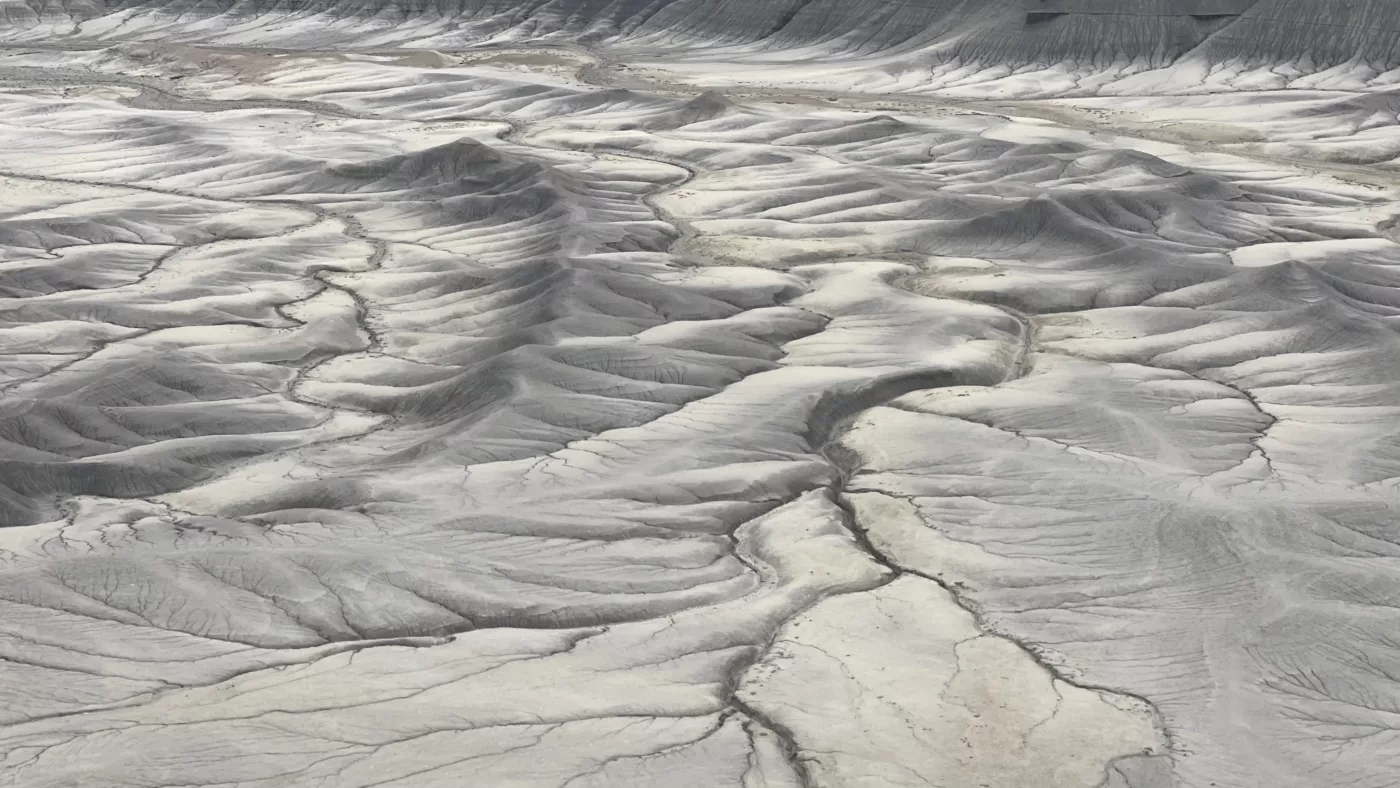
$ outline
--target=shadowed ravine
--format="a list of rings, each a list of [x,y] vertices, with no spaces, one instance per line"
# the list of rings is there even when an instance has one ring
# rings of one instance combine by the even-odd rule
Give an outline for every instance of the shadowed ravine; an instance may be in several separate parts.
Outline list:
[[[1391,785],[1400,763],[1399,531],[1400,248],[1395,241],[1399,53],[1388,3],[927,4],[471,3],[420,6],[326,3],[9,3],[0,20],[0,441],[0,784],[17,786],[552,786],[1239,788]]]

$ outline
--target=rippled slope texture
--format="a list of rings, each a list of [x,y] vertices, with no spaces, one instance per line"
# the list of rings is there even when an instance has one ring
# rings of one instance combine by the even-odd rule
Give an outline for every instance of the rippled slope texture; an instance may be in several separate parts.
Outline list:
[[[1391,0],[889,2],[673,0],[598,2],[5,2],[0,14],[0,787],[449,788],[1389,788],[1400,782],[1400,344],[1400,4]]]

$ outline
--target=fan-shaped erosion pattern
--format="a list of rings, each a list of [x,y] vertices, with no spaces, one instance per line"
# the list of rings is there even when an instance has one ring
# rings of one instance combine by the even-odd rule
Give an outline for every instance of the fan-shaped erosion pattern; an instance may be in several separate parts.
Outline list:
[[[1400,779],[1400,155],[1400,5],[1392,0],[1226,0],[967,2],[445,0],[433,3],[3,0],[0,25],[0,786],[707,788],[1389,788]]]

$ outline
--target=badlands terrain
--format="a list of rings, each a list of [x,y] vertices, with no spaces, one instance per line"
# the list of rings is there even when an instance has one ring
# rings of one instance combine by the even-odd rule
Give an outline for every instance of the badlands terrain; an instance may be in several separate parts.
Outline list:
[[[12,788],[1391,788],[1400,776],[1400,0],[129,0],[2,0],[0,26],[0,785]]]

